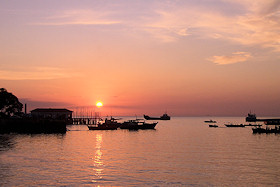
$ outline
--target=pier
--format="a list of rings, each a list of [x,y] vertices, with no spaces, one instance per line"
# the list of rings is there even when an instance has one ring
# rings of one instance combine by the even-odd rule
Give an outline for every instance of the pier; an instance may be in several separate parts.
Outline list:
[[[97,123],[97,121],[102,120],[98,117],[74,117],[72,118],[73,122],[73,125],[92,125]]]
[[[97,122],[102,120],[100,112],[95,111],[95,108],[93,107],[76,107],[71,109],[73,110],[72,123],[74,125],[92,125],[97,124]]]

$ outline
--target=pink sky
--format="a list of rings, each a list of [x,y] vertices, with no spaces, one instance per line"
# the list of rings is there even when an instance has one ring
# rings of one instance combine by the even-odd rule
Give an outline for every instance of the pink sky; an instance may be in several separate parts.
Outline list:
[[[160,115],[166,111],[172,116],[199,116],[203,115],[218,116],[244,116],[251,110],[259,115],[276,116],[280,114],[280,21],[280,2],[276,0],[203,0],[153,1],[127,0],[113,1],[85,0],[81,1],[63,0],[59,1],[25,0],[8,1],[0,0],[0,85],[18,97],[32,109],[39,107],[56,107],[77,108],[85,106],[93,107],[97,101],[102,101],[105,105],[100,109],[103,115]]]

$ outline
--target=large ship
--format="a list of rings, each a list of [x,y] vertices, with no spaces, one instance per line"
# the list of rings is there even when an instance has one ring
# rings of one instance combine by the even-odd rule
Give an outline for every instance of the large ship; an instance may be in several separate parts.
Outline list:
[[[147,115],[144,115],[144,118],[147,120],[170,120],[171,119],[170,116],[167,115],[167,113],[163,114],[162,116],[158,117],[151,117]]]
[[[248,116],[246,118],[246,122],[256,122],[257,121],[256,116],[256,114],[248,113]]]

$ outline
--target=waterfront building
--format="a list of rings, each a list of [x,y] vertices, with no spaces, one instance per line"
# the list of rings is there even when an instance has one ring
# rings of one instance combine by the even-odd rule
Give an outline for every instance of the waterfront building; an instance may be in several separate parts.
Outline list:
[[[38,108],[31,111],[31,115],[33,118],[46,119],[50,119],[65,120],[69,122],[73,121],[72,120],[72,113],[74,112],[67,109],[49,108]]]

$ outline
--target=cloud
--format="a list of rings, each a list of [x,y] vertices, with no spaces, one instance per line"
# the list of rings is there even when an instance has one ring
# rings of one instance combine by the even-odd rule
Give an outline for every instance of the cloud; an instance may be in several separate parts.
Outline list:
[[[253,46],[265,48],[270,48],[276,51],[280,51],[280,1],[278,0],[219,0],[209,2],[204,0],[190,1],[179,0],[177,1],[165,1],[138,3],[143,6],[139,9],[135,9],[135,2],[106,6],[100,6],[99,9],[77,9],[61,11],[55,13],[34,24],[37,25],[56,26],[69,25],[93,25],[97,26],[106,25],[119,25],[118,29],[122,29],[133,34],[141,32],[147,33],[158,40],[164,42],[175,42],[184,37],[193,37],[205,39],[210,39],[235,43],[248,46]]]
[[[52,26],[73,25],[107,25],[120,24],[121,22],[114,19],[109,18],[110,13],[105,13],[100,11],[86,10],[81,9],[79,10],[71,10],[63,11],[62,13],[58,13],[52,16],[47,17],[46,16],[45,21],[42,22],[32,23],[32,25],[41,25]]]
[[[251,56],[251,54],[247,52],[236,52],[231,55],[225,56],[214,56],[208,59],[208,60],[213,62],[213,63],[221,65],[232,64],[236,63],[243,62],[247,61]]]
[[[152,21],[143,22],[145,23],[141,25],[141,28],[145,31],[149,33],[156,38],[157,38],[164,42],[173,42],[177,41],[179,37],[191,35],[188,31],[188,24],[186,21],[182,21],[178,16],[178,15],[168,11],[159,10],[154,12],[153,19],[150,20]]]
[[[55,26],[72,25],[111,25],[120,23],[121,22],[113,21],[70,21],[68,22],[53,22],[39,23],[35,23],[32,25],[40,25],[51,26]]]
[[[67,78],[75,76],[80,76],[76,73],[72,73],[60,68],[46,67],[35,67],[24,70],[0,70],[0,80],[47,80],[54,79]]]
[[[144,23],[141,25],[142,29],[159,39],[170,42],[176,42],[182,37],[190,37],[194,36],[206,39],[222,40],[248,46],[255,46],[263,48],[270,48],[276,51],[280,51],[280,0],[269,0],[265,1],[261,0],[257,0],[253,2],[250,0],[223,0],[222,2],[212,3],[216,6],[207,7],[209,4],[201,3],[194,3],[190,4],[181,2],[181,6],[178,6],[179,2],[170,3],[166,5],[162,4],[156,9],[150,19],[146,19]],[[234,7],[233,9],[229,9],[228,7]]]

